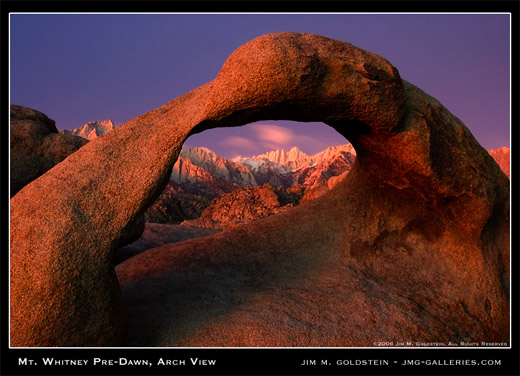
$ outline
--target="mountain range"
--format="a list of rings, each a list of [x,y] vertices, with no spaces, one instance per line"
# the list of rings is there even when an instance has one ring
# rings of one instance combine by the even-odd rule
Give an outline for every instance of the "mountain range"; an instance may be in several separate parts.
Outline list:
[[[202,147],[196,147],[181,151],[179,158],[173,168],[171,179],[182,187],[184,191],[212,199],[246,186],[254,187],[269,184],[274,187],[281,187],[285,189],[300,185],[304,186],[325,185],[330,177],[340,175],[350,169],[355,159],[355,152],[351,144],[330,147],[320,153],[310,156],[306,154],[296,147],[291,148],[288,152],[282,150],[272,151],[261,155],[248,157],[236,157],[231,160],[220,157],[209,149]]]
[[[187,173],[188,170],[197,171],[193,166],[199,167],[216,177],[239,186],[260,186],[267,182],[276,187],[280,185],[287,187],[297,184],[307,184],[311,182],[312,178],[302,180],[301,176],[308,175],[309,171],[304,174],[305,169],[313,168],[323,162],[330,164],[329,160],[342,155],[349,165],[353,164],[356,152],[351,144],[332,146],[321,152],[311,156],[304,153],[295,146],[288,151],[282,150],[274,150],[260,155],[246,157],[240,156],[230,159],[223,158],[206,148],[198,147],[182,151],[172,175],[172,180],[179,182],[194,181]],[[91,140],[117,127],[111,119],[102,121],[91,121],[78,128],[71,130],[60,129],[58,133],[75,135]],[[510,176],[509,168],[510,164],[510,149],[506,147],[495,149],[487,150],[508,177]],[[321,179],[315,176],[315,180]],[[201,171],[197,173],[204,175]]]
[[[252,156],[240,156],[230,159],[222,157],[206,147],[195,147],[182,150],[172,169],[169,183],[162,194],[145,213],[146,222],[189,225],[214,229],[223,229],[233,227],[254,220],[282,212],[293,206],[316,199],[329,191],[350,172],[356,158],[356,152],[351,144],[328,147],[315,155],[308,155],[295,146],[288,150],[275,150]],[[90,122],[74,130],[60,130],[60,133],[74,135],[91,140],[104,134],[115,128],[114,123],[110,120]],[[509,178],[510,150],[506,147],[488,151]]]

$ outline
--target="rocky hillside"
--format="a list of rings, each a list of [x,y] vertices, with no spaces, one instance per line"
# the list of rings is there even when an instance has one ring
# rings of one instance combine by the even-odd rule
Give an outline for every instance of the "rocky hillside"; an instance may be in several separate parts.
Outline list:
[[[217,177],[230,182],[238,184],[240,186],[254,186],[258,185],[249,169],[228,159],[219,156],[209,149],[202,147],[196,147],[181,151],[180,156],[182,158],[190,160],[192,164],[203,169],[208,172]],[[185,176],[179,174],[178,179],[182,181]],[[177,169],[174,167],[173,177]]]
[[[201,214],[210,204],[209,200],[200,196],[186,193],[183,189],[174,182],[170,181],[163,192],[151,207],[148,208],[145,214],[145,218],[146,222],[170,224],[178,224],[184,221],[198,218]]]
[[[174,166],[172,172],[170,180],[180,186],[184,192],[201,196],[210,200],[224,195],[242,187],[242,185],[227,180],[210,172],[202,167],[196,165],[189,159],[180,156]],[[215,171],[215,166],[205,166],[210,170]],[[229,171],[226,170],[229,176]]]
[[[301,168],[286,175],[286,185],[293,186],[298,184],[306,186],[311,186],[319,184],[325,185],[330,177],[341,175],[346,172],[348,173],[354,164],[355,158],[355,153],[343,150],[335,147],[335,150],[330,148],[321,153],[319,156],[311,166]],[[352,147],[349,143],[345,148],[352,149]]]
[[[267,183],[259,187],[246,187],[242,188],[213,201],[209,207],[205,210],[197,220],[187,223],[207,228],[222,229],[231,228],[246,223],[280,213],[289,208],[299,204],[302,190],[291,191],[287,192],[284,188],[276,189]]]

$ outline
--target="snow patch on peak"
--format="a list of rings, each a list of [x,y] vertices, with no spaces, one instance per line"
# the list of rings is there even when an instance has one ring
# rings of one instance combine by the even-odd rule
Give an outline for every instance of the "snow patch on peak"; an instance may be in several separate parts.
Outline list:
[[[91,140],[98,137],[103,135],[116,127],[112,120],[108,120],[98,121],[91,121],[85,124],[81,127],[75,129],[71,131],[67,130],[60,130],[60,133],[65,134],[69,134],[81,137],[86,139]]]
[[[234,163],[237,163],[247,167],[252,170],[257,170],[260,168],[269,168],[279,173],[284,173],[291,172],[305,168],[315,166],[323,161],[334,157],[340,154],[350,155],[352,160],[356,154],[354,149],[351,144],[332,146],[317,154],[310,156],[303,152],[296,146],[292,147],[289,151],[279,150],[270,151],[263,154],[249,157],[245,157],[239,156],[232,159]]]

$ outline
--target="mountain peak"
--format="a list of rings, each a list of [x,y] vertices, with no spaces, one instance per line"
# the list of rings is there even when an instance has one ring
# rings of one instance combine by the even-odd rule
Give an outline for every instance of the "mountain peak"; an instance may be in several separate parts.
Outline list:
[[[263,154],[249,157],[244,157],[240,156],[233,159],[234,162],[242,165],[247,166],[251,169],[268,168],[276,170],[279,173],[285,173],[316,165],[325,159],[330,159],[336,155],[343,154],[345,158],[348,154],[352,154],[348,159],[353,161],[353,158],[356,154],[352,144],[346,144],[344,145],[332,146],[317,154],[310,156],[303,152],[296,146],[291,147],[288,152],[283,149],[271,151]]]
[[[299,168],[300,164],[307,163],[309,156],[301,151],[297,146],[293,146],[287,153],[284,149],[280,150],[271,151],[257,156],[253,156],[248,158],[244,158],[245,160],[258,161],[262,160],[271,162],[281,166],[286,165],[292,165],[291,168]]]
[[[203,153],[211,155],[216,155],[215,152],[214,152],[210,149],[209,148],[200,146],[201,147],[194,147],[187,149],[185,149],[191,153]]]
[[[91,130],[89,131],[95,130],[98,135],[98,136],[105,133],[110,130],[114,130],[115,126],[112,120],[108,119],[109,120],[97,121],[92,121],[88,122],[81,127],[80,129]]]
[[[112,120],[108,119],[109,120],[97,121],[92,121],[88,122],[81,127],[75,129],[71,131],[67,130],[60,130],[60,133],[65,134],[69,134],[82,137],[86,139],[91,140],[102,135],[115,128],[115,125]]]
[[[220,158],[216,153],[209,149],[205,147],[191,147],[193,148],[185,149],[181,150],[180,155],[195,162],[196,165],[198,163],[195,161],[214,160]]]
[[[510,148],[509,148],[505,146],[497,149],[488,150],[488,152],[495,160],[505,174],[509,177],[510,177]]]
[[[245,167],[230,160],[221,157],[211,150],[204,147],[193,147],[191,148],[181,150],[180,157],[190,161],[194,165],[221,179],[242,185],[256,185],[256,181],[250,171]],[[174,170],[179,168],[176,163]]]

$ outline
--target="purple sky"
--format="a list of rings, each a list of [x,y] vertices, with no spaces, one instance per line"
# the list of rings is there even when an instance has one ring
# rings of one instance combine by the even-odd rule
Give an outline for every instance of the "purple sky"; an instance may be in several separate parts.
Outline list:
[[[56,121],[58,129],[74,129],[89,121],[111,119],[118,125],[157,107],[215,78],[226,58],[240,45],[262,34],[285,31],[312,33],[348,42],[387,58],[400,72],[401,76],[436,98],[465,123],[483,147],[490,149],[510,145],[510,76],[509,15],[505,14],[404,14],[400,15],[354,14],[275,15],[231,14],[184,15],[170,14],[127,15],[121,14],[64,14],[50,15],[12,14],[10,20],[10,87],[11,103],[38,109]],[[275,148],[289,148],[295,144],[311,155],[329,146],[348,142],[325,124],[263,121],[264,127],[255,124],[237,128],[210,130],[189,138],[185,146],[207,146],[224,157],[258,154]]]

